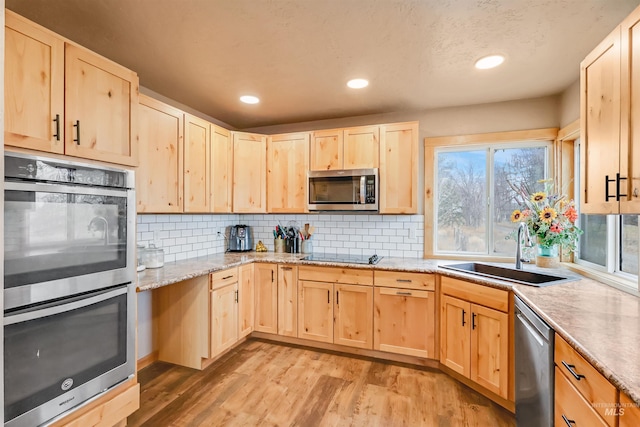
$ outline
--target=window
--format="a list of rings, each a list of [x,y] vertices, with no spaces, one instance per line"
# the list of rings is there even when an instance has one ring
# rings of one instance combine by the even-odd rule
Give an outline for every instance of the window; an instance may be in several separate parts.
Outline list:
[[[637,283],[639,268],[639,240],[640,232],[638,228],[638,215],[589,215],[581,214],[579,218],[579,226],[584,231],[580,237],[576,262],[604,272],[613,274]],[[579,140],[575,141],[575,169],[579,171],[580,159]],[[576,190],[580,184],[576,181]],[[577,190],[575,194],[581,194]]]
[[[510,218],[513,210],[521,207],[518,203],[511,185],[526,185],[533,191],[542,190],[543,184],[537,182],[549,176],[551,141],[524,141],[504,144],[497,143],[471,147],[436,147],[434,153],[435,186],[434,225],[434,252],[438,254],[477,254],[512,257],[515,252],[515,240],[506,240],[515,228]]]

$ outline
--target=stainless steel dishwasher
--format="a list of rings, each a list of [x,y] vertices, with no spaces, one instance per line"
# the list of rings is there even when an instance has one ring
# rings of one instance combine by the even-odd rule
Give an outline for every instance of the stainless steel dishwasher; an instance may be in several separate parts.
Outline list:
[[[554,330],[548,325],[530,308],[519,298],[515,295],[515,378],[516,419],[518,427],[545,427],[553,425],[554,403]]]

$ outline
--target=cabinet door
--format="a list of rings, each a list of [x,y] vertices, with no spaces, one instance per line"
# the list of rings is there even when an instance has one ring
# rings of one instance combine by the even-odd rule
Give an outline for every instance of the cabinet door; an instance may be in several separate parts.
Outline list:
[[[321,342],[333,343],[334,335],[333,302],[333,283],[305,281],[302,280],[298,282],[299,301],[298,322],[298,337]]]
[[[67,44],[65,50],[65,154],[85,158],[133,166],[138,165],[137,141],[138,109],[138,78],[136,73],[82,48]]]
[[[418,161],[419,157],[418,122],[411,122],[388,125],[381,125],[380,130],[380,159],[379,180],[380,184],[379,197],[379,208],[381,214],[414,214],[418,212]]]
[[[425,358],[435,358],[435,301],[434,292],[405,289],[376,287],[374,291],[374,349],[379,350]]]
[[[185,113],[184,124],[184,136],[185,140],[184,149],[184,213],[203,213],[209,211],[208,188],[209,174],[210,133],[210,123],[206,121],[191,115]]]
[[[508,374],[509,370],[508,353],[508,314],[478,305],[471,304],[471,364],[470,379],[506,399],[508,391]]]
[[[254,280],[255,300],[255,309],[254,330],[260,332],[278,334],[277,287],[277,266],[274,264],[258,264],[254,264],[254,270],[255,276]]]
[[[211,309],[210,324],[211,337],[210,341],[211,345],[211,357],[215,357],[236,343],[238,339],[238,282],[210,291],[211,298],[210,305]]]
[[[233,132],[233,213],[266,213],[266,136],[257,134],[239,133]]]
[[[254,305],[255,301],[254,290],[254,263],[239,267],[238,292],[238,310],[239,338],[243,338],[253,331],[254,327]]]
[[[297,272],[297,267],[278,265],[278,335],[297,337],[297,322],[298,302],[297,281],[298,283]]]
[[[440,362],[451,369],[465,376],[470,377],[470,329],[471,303],[455,298],[443,294],[441,298],[440,339]]]
[[[308,198],[307,172],[309,168],[309,145],[310,135],[306,133],[279,135],[269,137],[267,148],[267,191],[268,199],[267,204],[268,212],[279,213],[298,213],[307,212]]]
[[[336,284],[335,289],[336,299],[334,312],[335,316],[334,333],[334,343],[355,347],[369,349],[373,349],[373,288],[370,286]]]
[[[211,212],[218,213],[229,213],[232,209],[232,186],[233,148],[230,131],[212,124],[211,127],[211,148],[210,171],[210,198]]]
[[[5,129],[5,145],[62,154],[64,150],[63,140],[64,116],[64,42],[54,34],[5,9],[5,83],[4,87],[5,103],[4,125]]]
[[[379,126],[367,126],[362,127],[345,129],[344,134],[343,169],[379,168]]]
[[[310,170],[335,170],[343,168],[343,139],[344,135],[342,129],[317,131],[313,133],[310,146]]]
[[[136,194],[139,213],[182,213],[183,171],[183,112],[179,110],[147,96],[140,94],[139,117],[139,132],[140,136],[139,145],[140,162],[136,172]]]
[[[620,172],[627,180],[622,182],[621,192],[627,196],[620,199],[620,213],[640,214],[640,66],[640,9],[636,9],[621,23],[621,96],[622,100],[621,111],[621,119]]]
[[[581,180],[581,213],[617,213],[619,208],[616,199],[616,175],[619,171],[620,123],[621,119],[620,78],[620,33],[618,28],[581,62],[581,131],[580,154],[581,164],[580,168]],[[614,182],[606,182],[607,178]],[[614,197],[607,198],[607,194]]]
[[[640,425],[640,409],[626,394],[621,392],[620,395],[620,400],[621,406],[618,412],[620,412],[619,423],[619,427],[636,427]],[[624,412],[620,411],[624,410]]]

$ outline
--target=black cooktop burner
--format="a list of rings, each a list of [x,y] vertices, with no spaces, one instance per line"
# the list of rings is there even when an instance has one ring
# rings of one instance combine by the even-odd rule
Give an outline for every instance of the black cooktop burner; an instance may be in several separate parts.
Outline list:
[[[313,254],[302,258],[302,260],[321,262],[341,263],[362,264],[369,264],[373,265],[378,263],[383,257],[379,256],[375,254],[369,257],[365,256],[352,255],[330,254]]]

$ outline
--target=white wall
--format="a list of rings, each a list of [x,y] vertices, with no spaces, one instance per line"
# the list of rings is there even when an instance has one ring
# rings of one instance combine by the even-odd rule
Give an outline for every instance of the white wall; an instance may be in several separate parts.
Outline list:
[[[561,94],[560,99],[560,127],[562,128],[579,119],[580,115],[580,81],[578,79]]]

